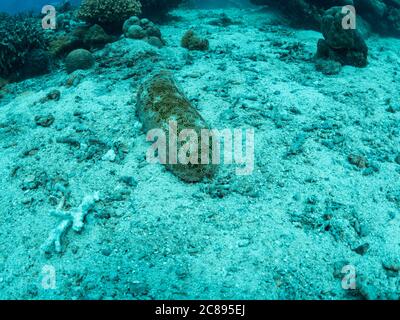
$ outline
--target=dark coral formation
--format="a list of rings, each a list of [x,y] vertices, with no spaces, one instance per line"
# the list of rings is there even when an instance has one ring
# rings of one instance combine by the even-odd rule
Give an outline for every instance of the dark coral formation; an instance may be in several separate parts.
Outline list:
[[[74,32],[75,36],[77,36],[80,40],[81,38],[82,44],[83,46],[88,49],[94,49],[101,48],[106,44],[112,41],[112,37],[106,33],[104,29],[100,26],[96,24],[88,28],[80,27],[82,28],[77,28]]]
[[[298,26],[314,29],[319,29],[324,11],[334,6],[352,4],[352,0],[288,0],[284,1],[268,0],[251,0],[251,2],[257,5],[266,5],[280,10],[291,19],[292,24]]]
[[[83,0],[78,13],[78,18],[92,24],[99,24],[108,31],[112,31],[119,32],[122,25],[129,17],[141,15],[141,17],[148,18],[155,20],[160,20],[165,18],[166,14],[184,2],[184,0]]]
[[[349,65],[359,67],[364,67],[367,65],[368,51],[368,47],[357,29],[344,29],[342,23],[345,16],[342,12],[342,7],[334,7],[328,10],[327,10],[322,19],[321,29],[325,39],[319,40],[318,45],[317,58],[327,59],[339,62],[343,65]]]
[[[188,30],[184,35],[181,40],[181,46],[189,50],[203,51],[207,51],[209,48],[209,41],[206,39],[201,38],[192,30]]]
[[[0,77],[8,78],[12,76],[14,81],[20,77],[19,72],[26,64],[28,60],[28,57],[32,57],[32,51],[36,49],[45,49],[47,44],[46,38],[39,19],[28,16],[10,16],[5,14],[1,14],[0,19]],[[47,59],[40,59],[37,54],[37,50],[35,58],[39,58],[40,62],[45,62]],[[47,70],[48,66],[44,66],[45,70]]]
[[[123,28],[124,36],[131,39],[144,40],[153,45],[160,48],[165,44],[164,40],[162,39],[162,35],[160,29],[152,22],[146,18],[140,19],[136,16],[134,16],[125,21]]]
[[[109,43],[115,40],[115,37],[108,35],[102,27],[96,24],[91,26],[84,26],[78,27],[74,29],[69,32],[62,32],[56,35],[52,39],[49,44],[49,50],[55,57],[59,57],[63,56],[71,51],[75,49],[82,48],[90,50],[95,49],[99,49],[103,48],[105,44]]]
[[[364,19],[369,22],[374,30],[381,33],[390,34],[400,36],[400,1],[396,0],[308,0],[288,0],[284,1],[266,0],[251,0],[252,3],[259,5],[266,5],[280,10],[289,17],[292,23],[297,26],[319,30],[324,11],[334,6],[354,5],[358,14]]]
[[[141,13],[141,3],[137,0],[83,0],[78,13],[79,18],[91,24],[97,24],[105,28],[106,30],[120,32],[124,21],[130,17]]]
[[[89,69],[93,66],[94,62],[94,58],[92,54],[88,50],[82,49],[77,49],[68,54],[65,61],[66,68],[68,73],[72,73],[76,70],[84,70]]]
[[[52,60],[50,54],[47,50],[39,49],[34,49],[28,53],[25,60],[26,60],[22,67],[19,71],[19,79],[24,80],[22,79],[27,79],[33,77],[46,74],[50,72],[51,60]]]

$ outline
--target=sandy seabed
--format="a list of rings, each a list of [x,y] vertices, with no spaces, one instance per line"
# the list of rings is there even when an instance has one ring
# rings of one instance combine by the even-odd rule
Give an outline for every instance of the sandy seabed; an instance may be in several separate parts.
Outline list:
[[[367,41],[370,51],[369,66],[363,69],[344,67],[339,75],[327,76],[315,70],[313,59],[320,33],[291,29],[284,25],[281,17],[260,9],[226,9],[220,10],[179,10],[172,12],[177,18],[160,27],[167,46],[159,50],[143,41],[122,39],[96,52],[96,67],[88,71],[77,71],[69,76],[63,69],[45,76],[10,85],[0,101],[0,299],[7,299],[395,299],[400,299],[400,179],[400,115],[399,92],[400,40],[372,35]],[[171,69],[183,91],[212,128],[255,128],[255,167],[252,176],[237,176],[234,166],[222,166],[213,181],[194,184],[184,183],[160,165],[146,163],[145,155],[149,145],[135,112],[137,90],[144,77],[158,68]],[[97,192],[101,197],[87,218],[80,234],[70,230],[63,239],[63,253],[45,255],[41,247],[60,220],[50,214],[64,198],[66,210],[78,207],[84,197]],[[191,27],[211,41],[209,52],[190,52],[180,47],[180,38]],[[343,266],[353,266],[356,273],[357,289],[342,289]],[[224,27],[211,24],[224,12],[236,23]],[[55,273],[55,289],[45,287],[49,269]],[[60,100],[42,99],[55,89],[60,92]]]

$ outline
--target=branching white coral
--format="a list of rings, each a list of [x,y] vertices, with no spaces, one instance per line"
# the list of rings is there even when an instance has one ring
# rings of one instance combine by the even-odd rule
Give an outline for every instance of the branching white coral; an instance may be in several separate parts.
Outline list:
[[[65,201],[64,199],[61,201],[56,210],[51,211],[51,215],[53,215],[61,218],[61,221],[57,227],[51,231],[48,238],[42,247],[42,249],[45,253],[49,253],[53,252],[60,253],[62,250],[62,239],[71,227],[76,232],[80,232],[83,228],[85,219],[87,215],[95,206],[96,202],[100,200],[99,193],[97,192],[92,195],[85,196],[82,202],[79,207],[75,208],[70,211],[62,211]]]

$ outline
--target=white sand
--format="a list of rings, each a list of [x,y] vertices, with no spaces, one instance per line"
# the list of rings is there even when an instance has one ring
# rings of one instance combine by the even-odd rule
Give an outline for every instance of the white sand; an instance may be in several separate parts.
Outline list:
[[[400,257],[400,165],[393,160],[399,155],[400,119],[399,91],[400,39],[369,38],[370,64],[365,70],[346,66],[339,75],[328,77],[316,71],[312,59],[320,33],[294,30],[279,24],[280,18],[261,10],[232,10],[223,10],[240,25],[217,27],[207,24],[223,11],[176,11],[181,20],[161,27],[168,46],[159,50],[141,41],[123,39],[96,53],[97,64],[113,56],[113,67],[76,72],[83,77],[78,85],[68,89],[65,85],[69,77],[65,71],[7,86],[13,92],[0,100],[0,170],[1,186],[0,209],[0,299],[98,298],[131,299],[312,299],[400,298],[399,272],[385,270],[388,259]],[[233,166],[223,166],[213,183],[185,184],[159,165],[147,164],[144,158],[148,146],[135,114],[136,89],[145,75],[160,66],[172,69],[186,94],[213,128],[256,128],[256,167],[252,176],[235,176]],[[64,239],[64,253],[45,257],[39,249],[59,220],[48,213],[56,207],[66,181],[70,192],[69,203],[71,207],[78,207],[84,196],[99,191],[102,201],[96,207],[96,213],[89,214],[83,231],[79,234],[69,232]],[[190,52],[180,47],[180,37],[191,27],[210,40],[210,52]],[[342,290],[340,270],[346,264],[354,265],[357,271],[358,290]],[[118,140],[126,147],[126,157],[113,162],[100,160]],[[57,289],[42,288],[42,268],[47,265],[55,267]],[[103,141],[105,145],[91,144],[96,153],[93,159],[79,161],[91,136]],[[48,128],[35,126],[34,116],[51,113],[56,121]],[[365,156],[371,167],[360,169],[348,162],[349,154]],[[54,88],[61,92],[61,101],[37,102]],[[81,144],[81,149],[55,141],[58,137],[74,136]],[[364,255],[357,254],[353,249],[368,242],[370,248]],[[138,183],[132,187],[119,180],[123,176],[132,176]],[[22,190],[31,180],[42,181],[35,189]],[[143,58],[132,67],[126,67],[126,61],[134,61],[142,52]],[[398,113],[387,112],[388,100]],[[303,134],[304,144],[292,145]],[[223,198],[213,197],[217,192],[226,194]],[[294,50],[284,59],[289,47]],[[151,62],[151,57],[158,57],[158,62]],[[296,154],[287,155],[294,147]]]

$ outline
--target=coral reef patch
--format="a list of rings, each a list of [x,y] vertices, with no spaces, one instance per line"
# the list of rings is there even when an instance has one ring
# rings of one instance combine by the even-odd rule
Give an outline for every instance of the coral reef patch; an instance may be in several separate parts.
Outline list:
[[[48,71],[48,66],[42,65],[48,60],[44,58],[43,51],[36,51],[32,54],[32,50],[37,49],[45,49],[47,44],[47,40],[41,27],[40,20],[26,15],[12,16],[0,13],[0,77],[8,77],[12,76],[15,80],[19,78],[19,70],[25,65],[28,70],[30,68],[28,60],[34,55],[33,59],[38,59],[43,69],[39,70],[39,74],[43,71]],[[36,70],[31,69],[30,72],[35,73]]]
[[[93,24],[98,24],[107,30],[117,32],[119,32],[125,20],[131,16],[141,14],[141,3],[137,0],[83,0],[78,12],[78,17],[87,22]]]

